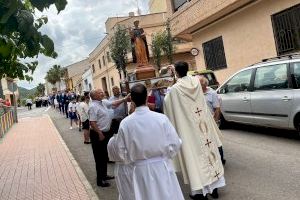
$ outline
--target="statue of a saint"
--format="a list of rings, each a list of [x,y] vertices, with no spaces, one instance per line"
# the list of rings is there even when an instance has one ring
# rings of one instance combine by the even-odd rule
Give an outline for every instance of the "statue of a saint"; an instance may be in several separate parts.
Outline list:
[[[139,25],[139,21],[137,20],[135,21],[134,22],[134,27],[132,30],[131,28],[129,29],[131,38],[132,49],[133,63],[137,63],[138,68],[139,67],[148,65],[149,61],[149,52],[145,34],[143,28],[140,28]]]

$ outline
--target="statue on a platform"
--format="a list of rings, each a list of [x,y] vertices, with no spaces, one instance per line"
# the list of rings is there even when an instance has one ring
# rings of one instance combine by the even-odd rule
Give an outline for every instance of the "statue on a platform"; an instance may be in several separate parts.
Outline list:
[[[137,63],[137,67],[146,66],[149,64],[149,52],[145,34],[143,28],[140,28],[139,25],[139,21],[137,20],[135,21],[134,22],[134,28],[132,29],[130,28],[129,30],[131,38],[132,50],[133,63]]]

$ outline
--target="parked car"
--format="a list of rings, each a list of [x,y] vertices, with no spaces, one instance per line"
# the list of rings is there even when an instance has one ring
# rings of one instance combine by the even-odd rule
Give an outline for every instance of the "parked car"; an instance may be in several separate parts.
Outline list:
[[[264,61],[241,70],[235,74],[217,89],[217,91],[221,98],[221,109],[222,113],[221,120],[221,127],[227,124],[225,122],[235,122],[260,126],[298,130],[300,134],[300,55],[290,55],[288,56],[278,57],[264,60]]]
[[[217,89],[219,86],[219,82],[218,82],[216,77],[213,71],[211,70],[199,70],[197,71],[190,71],[189,70],[188,75],[197,76],[197,75],[199,76],[203,76],[208,79],[209,84],[208,86],[214,89]]]
[[[188,75],[193,76],[201,75],[207,78],[209,82],[209,84],[208,86],[214,89],[217,89],[219,86],[219,82],[218,82],[214,73],[212,70],[199,70],[195,71],[188,71]],[[166,76],[170,76],[170,74],[168,74],[168,68],[166,67],[162,67],[159,73],[160,77]]]

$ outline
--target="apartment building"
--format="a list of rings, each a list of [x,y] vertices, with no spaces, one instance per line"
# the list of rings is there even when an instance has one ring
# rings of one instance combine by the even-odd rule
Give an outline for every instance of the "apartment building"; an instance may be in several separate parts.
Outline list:
[[[184,40],[192,42],[193,48],[198,49],[198,54],[195,58],[198,69],[209,69],[214,70],[220,82],[222,82],[240,69],[266,58],[298,52],[300,51],[300,0],[166,0],[167,4],[167,17],[170,17],[173,35]]]
[[[111,95],[112,91],[112,87],[116,85],[119,86],[120,82],[122,78],[117,69],[113,61],[110,56],[109,43],[110,39],[114,33],[114,28],[118,25],[125,27],[133,27],[133,23],[136,19],[140,21],[140,25],[144,30],[146,35],[150,56],[150,62],[155,68],[155,64],[153,62],[151,49],[152,37],[155,33],[166,30],[165,22],[167,21],[166,14],[167,13],[163,12],[161,13],[154,13],[146,15],[142,15],[136,16],[132,13],[126,17],[115,17],[109,18],[106,22],[106,31],[107,35],[94,50],[90,53],[89,58],[89,62],[92,70],[94,87],[96,88],[100,88],[107,92]],[[192,47],[192,43],[184,41],[178,40],[176,46],[176,50],[174,56],[174,60],[185,60],[190,63],[191,66],[195,67],[195,61],[194,57],[189,53]],[[135,68],[136,67],[135,63],[132,63],[132,55],[129,51],[127,56],[128,60],[128,64],[126,68],[129,80],[134,80]],[[168,64],[167,58],[164,55],[162,58],[162,65]]]

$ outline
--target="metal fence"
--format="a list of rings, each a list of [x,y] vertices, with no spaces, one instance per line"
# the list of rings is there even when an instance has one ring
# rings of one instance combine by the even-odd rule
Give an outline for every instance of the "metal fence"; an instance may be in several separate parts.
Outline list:
[[[11,128],[14,123],[14,117],[13,110],[9,110],[9,111],[4,114],[5,115],[0,116],[0,138],[2,138],[7,131]]]

